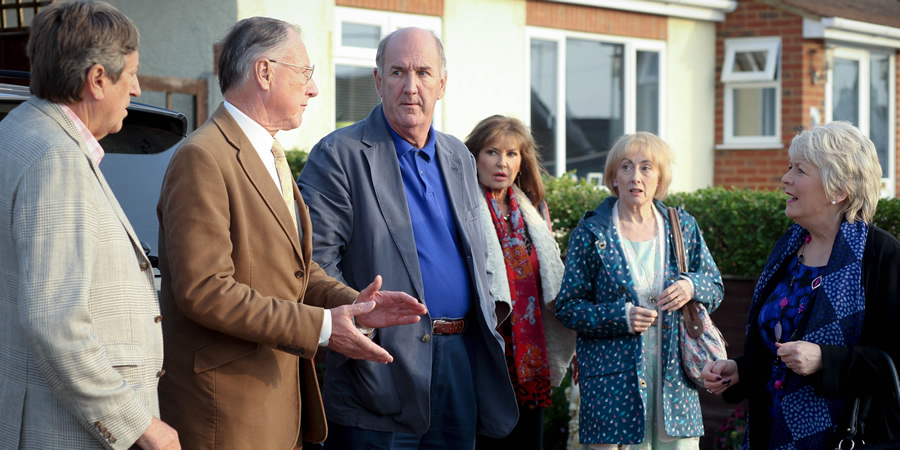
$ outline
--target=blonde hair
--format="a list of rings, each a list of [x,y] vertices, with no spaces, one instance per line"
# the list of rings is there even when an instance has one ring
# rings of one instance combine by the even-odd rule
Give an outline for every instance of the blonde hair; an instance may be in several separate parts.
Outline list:
[[[614,196],[619,197],[618,189],[614,184],[617,171],[622,160],[633,156],[643,150],[653,164],[660,172],[659,183],[654,198],[661,201],[667,196],[672,177],[671,167],[674,162],[674,155],[668,144],[653,133],[645,132],[638,132],[624,135],[617,140],[607,156],[605,168],[604,183]]]
[[[874,144],[859,129],[848,122],[836,121],[823,126],[817,126],[794,137],[788,151],[789,157],[795,160],[805,160],[819,168],[823,186],[827,197],[833,199],[843,193],[848,197],[840,214],[849,222],[863,221],[869,223],[873,218],[878,204],[882,171]]]

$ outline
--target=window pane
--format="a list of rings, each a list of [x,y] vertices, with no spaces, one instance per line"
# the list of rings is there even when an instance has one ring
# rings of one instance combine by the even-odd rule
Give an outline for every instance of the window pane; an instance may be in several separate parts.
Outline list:
[[[636,131],[646,131],[659,135],[659,52],[637,51],[637,63],[636,70],[637,74],[636,87]]]
[[[735,55],[733,71],[736,72],[760,72],[765,70],[768,52],[764,50],[758,50],[760,51],[736,52]]]
[[[550,174],[556,175],[556,147],[555,143],[557,128],[556,122],[558,115],[557,109],[558,91],[557,69],[558,65],[558,47],[556,42],[533,39],[531,43],[531,127],[542,156],[544,165]]]
[[[358,47],[376,49],[381,38],[381,28],[376,25],[368,25],[345,22],[343,22],[342,27],[341,42],[343,46]]]
[[[733,133],[735,137],[775,136],[776,88],[772,87],[765,87],[761,88],[735,88],[733,92]]]
[[[889,177],[889,135],[892,131],[889,121],[889,107],[890,103],[889,90],[889,62],[888,55],[872,53],[871,57],[870,72],[870,93],[869,97],[870,111],[870,131],[869,136],[876,148],[881,166],[883,179]]]
[[[335,95],[336,107],[336,127],[339,128],[356,122],[365,118],[369,113],[380,101],[375,88],[372,67],[360,67],[336,65],[336,91]]]
[[[566,171],[576,169],[579,176],[586,177],[589,172],[603,172],[606,156],[614,141],[624,133],[623,106],[623,45],[576,39],[567,39],[566,61]]]
[[[848,121],[859,127],[859,61],[846,59],[835,58],[833,72],[833,107],[832,116],[833,120],[839,120]]]

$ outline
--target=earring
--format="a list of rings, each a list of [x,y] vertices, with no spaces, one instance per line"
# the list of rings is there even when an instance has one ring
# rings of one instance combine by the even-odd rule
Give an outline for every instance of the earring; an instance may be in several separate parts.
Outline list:
[[[618,187],[618,185],[617,181],[614,181],[613,185],[614,187]]]
[[[835,205],[836,203],[836,201],[835,200],[831,200],[831,205]]]

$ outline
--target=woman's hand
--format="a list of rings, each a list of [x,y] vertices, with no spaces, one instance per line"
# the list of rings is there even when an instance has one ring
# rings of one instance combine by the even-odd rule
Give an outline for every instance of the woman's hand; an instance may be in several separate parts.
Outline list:
[[[739,376],[737,363],[733,360],[720,359],[720,360],[708,362],[704,367],[701,373],[704,382],[704,386],[708,392],[718,395],[739,382]]]
[[[804,341],[793,341],[785,343],[776,343],[777,350],[776,354],[785,364],[787,368],[802,376],[812,375],[822,369],[823,365],[822,360],[822,351],[819,345]]]
[[[686,280],[680,279],[665,289],[658,298],[658,305],[662,311],[676,311],[683,306],[693,298],[692,285]]]
[[[658,314],[656,311],[637,306],[635,306],[630,309],[629,316],[629,320],[631,324],[631,327],[634,332],[639,334],[649,329],[649,328],[655,321]]]

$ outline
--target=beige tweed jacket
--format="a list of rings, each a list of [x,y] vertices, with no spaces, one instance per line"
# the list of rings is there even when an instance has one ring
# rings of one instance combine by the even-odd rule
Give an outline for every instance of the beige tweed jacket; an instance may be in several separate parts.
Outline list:
[[[152,270],[128,221],[98,167],[92,162],[78,129],[59,106],[33,97],[15,109],[0,124],[0,449],[128,449],[149,426],[152,415],[158,415],[157,382],[162,363],[162,336]]]

